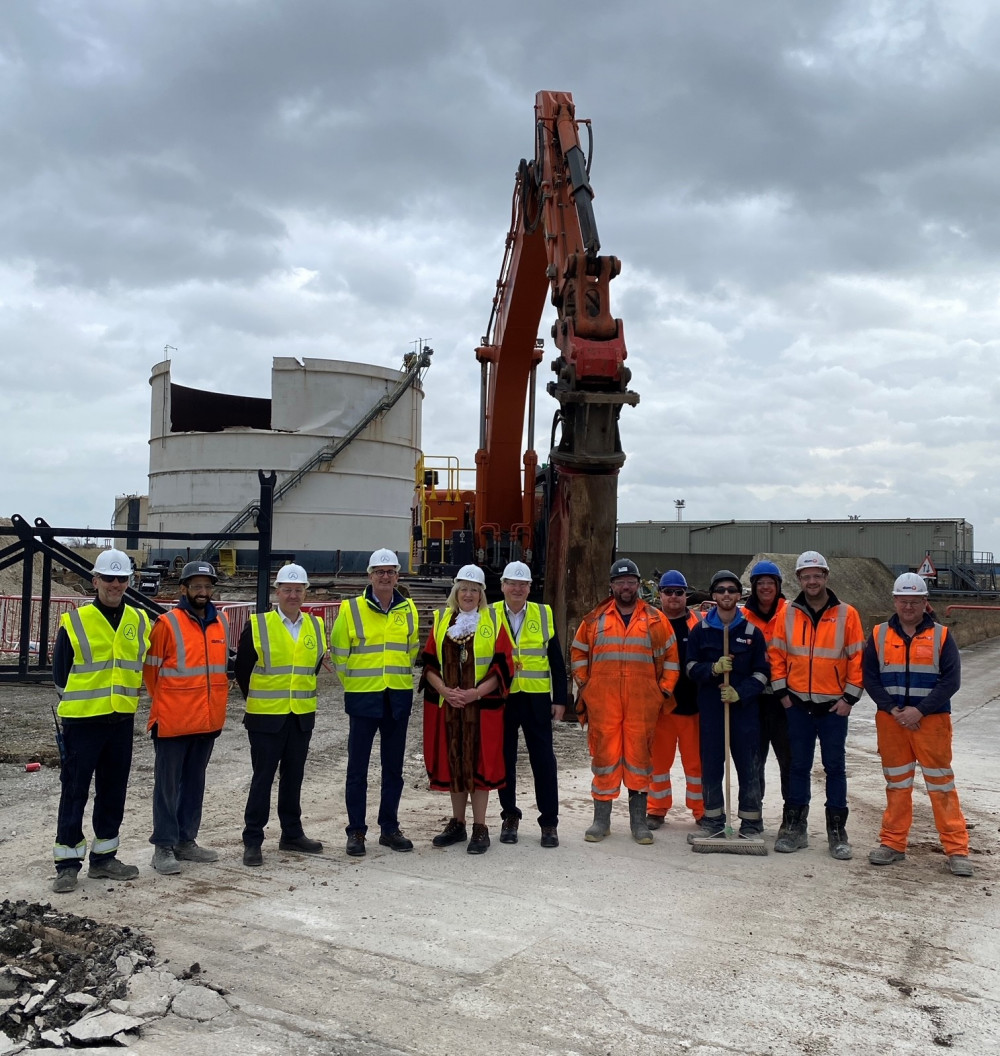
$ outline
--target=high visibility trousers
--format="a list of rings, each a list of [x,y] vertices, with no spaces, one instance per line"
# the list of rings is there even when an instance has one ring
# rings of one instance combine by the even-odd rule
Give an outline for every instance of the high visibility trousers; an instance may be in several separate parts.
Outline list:
[[[657,722],[652,749],[652,774],[647,803],[647,814],[663,817],[673,806],[673,793],[670,773],[678,747],[685,776],[685,804],[697,820],[704,814],[699,736],[699,715],[679,715],[675,713],[661,713]]]
[[[648,791],[652,768],[652,745],[658,711],[653,713],[648,706],[623,702],[620,696],[609,694],[596,702],[588,696],[588,742],[593,777],[591,791],[595,800],[612,800],[618,797],[623,782],[628,789],[643,792]]]
[[[955,786],[952,765],[952,726],[950,713],[939,713],[924,717],[915,731],[899,725],[890,713],[880,710],[876,714],[877,743],[885,777],[887,804],[879,837],[880,843],[902,853],[906,850],[908,833],[912,822],[912,794],[916,765],[920,765],[931,804],[935,823],[946,855],[969,855],[968,831]]]

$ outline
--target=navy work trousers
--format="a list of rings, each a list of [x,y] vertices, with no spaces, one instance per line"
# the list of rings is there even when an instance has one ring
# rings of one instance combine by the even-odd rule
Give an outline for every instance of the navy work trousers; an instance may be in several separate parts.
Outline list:
[[[848,717],[829,713],[816,717],[796,704],[786,710],[791,751],[789,804],[795,806],[807,806],[811,798],[811,780],[816,740],[820,743],[821,758],[826,775],[826,808],[841,809],[847,807],[846,747]]]
[[[58,813],[56,842],[67,847],[77,847],[83,840],[83,819],[92,778],[94,783],[93,829],[97,841],[110,841],[118,838],[123,817],[133,749],[134,715],[127,715],[116,721],[102,721],[98,720],[63,723],[63,734],[65,757],[60,771],[61,791]],[[83,863],[78,859],[66,859],[57,862],[58,868],[79,870]],[[99,863],[116,855],[114,850],[109,853],[90,855],[90,862]]]
[[[348,757],[345,796],[348,815],[347,833],[358,832],[366,834],[367,792],[369,763],[375,736],[380,735],[381,793],[378,823],[382,833],[390,833],[399,829],[398,810],[403,788],[403,770],[409,714],[400,719],[393,717],[387,693],[383,701],[383,713],[381,719],[354,715],[349,716]]]
[[[172,737],[158,737],[154,728],[153,739],[155,753],[153,803],[153,831],[149,842],[158,846],[172,847],[195,840],[200,827],[207,766],[211,757],[217,734],[197,734]]]
[[[761,797],[759,771],[759,743],[760,739],[758,705],[756,699],[730,705],[730,752],[738,779],[738,816],[745,824],[744,829],[755,832],[762,830]],[[702,783],[706,821],[715,824],[726,820],[723,790],[723,781],[725,765],[725,706],[720,699],[718,703],[699,701],[699,730],[702,767]]]
[[[764,693],[758,700],[760,731],[759,764],[761,799],[765,793],[765,770],[769,749],[773,747],[774,755],[779,767],[781,792],[783,804],[789,804],[789,778],[791,755],[786,710],[778,697],[770,693]]]
[[[296,839],[304,835],[301,819],[300,793],[312,730],[301,730],[297,716],[289,714],[281,728],[273,732],[248,730],[252,769],[252,777],[244,817],[243,843],[249,846],[260,846],[264,837],[264,829],[269,819],[271,794],[275,774],[279,775],[277,809],[282,839]]]
[[[516,692],[510,694],[504,704],[504,736],[503,749],[505,769],[505,785],[498,790],[503,817],[515,816],[520,819],[523,813],[517,806],[516,783],[519,730],[523,730],[525,743],[534,780],[535,800],[539,813],[538,824],[542,827],[557,827],[558,821],[557,765],[553,744],[551,700],[547,694]]]

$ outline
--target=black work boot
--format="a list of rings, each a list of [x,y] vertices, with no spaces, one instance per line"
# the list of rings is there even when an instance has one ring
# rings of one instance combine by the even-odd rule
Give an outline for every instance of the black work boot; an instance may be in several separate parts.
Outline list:
[[[789,806],[784,824],[784,835],[779,834],[774,847],[775,851],[779,853],[789,853],[808,847],[808,835],[807,826],[809,807],[805,806]]]
[[[845,825],[849,812],[848,808],[832,808],[826,807],[827,832],[830,857],[839,860],[850,860],[853,855],[852,849],[847,836]]]
[[[634,840],[641,845],[648,845],[653,843],[653,836],[646,821],[647,793],[629,789],[629,798],[630,829]]]

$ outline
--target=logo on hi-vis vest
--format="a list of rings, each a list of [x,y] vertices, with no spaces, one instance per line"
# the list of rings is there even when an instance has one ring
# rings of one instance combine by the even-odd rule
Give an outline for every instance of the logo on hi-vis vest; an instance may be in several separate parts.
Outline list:
[[[136,635],[136,630],[134,626],[131,625],[124,627],[123,634],[126,639],[130,641],[135,639]]]
[[[492,637],[492,627],[484,625],[480,628],[478,633],[485,638],[489,638]]]
[[[735,641],[739,644],[745,645],[749,645],[753,642],[751,638],[746,638],[736,637]]]
[[[304,643],[307,647],[311,649],[315,647],[316,641],[312,635],[309,635],[304,638]]]
[[[537,632],[541,629],[538,621],[532,621],[527,624],[528,628],[531,632]]]
[[[395,613],[393,618],[395,626],[402,626],[404,622],[404,617],[402,613]]]

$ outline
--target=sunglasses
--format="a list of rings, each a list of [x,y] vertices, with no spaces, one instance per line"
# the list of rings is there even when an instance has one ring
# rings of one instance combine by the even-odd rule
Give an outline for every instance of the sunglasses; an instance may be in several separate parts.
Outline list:
[[[734,586],[729,587],[719,587],[715,588],[714,593],[719,594],[732,594],[737,595],[742,593],[742,589]]]
[[[111,583],[128,583],[130,578],[129,576],[116,576],[100,574],[98,578],[104,583],[110,584]]]
[[[672,597],[686,596],[686,591],[682,588],[661,588],[660,593],[665,596]]]

